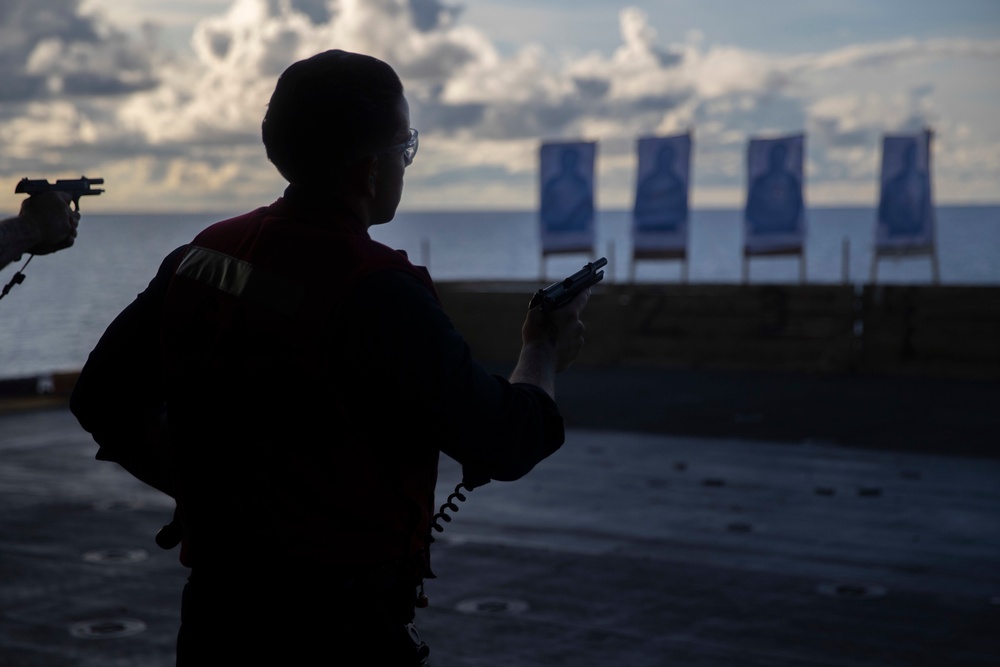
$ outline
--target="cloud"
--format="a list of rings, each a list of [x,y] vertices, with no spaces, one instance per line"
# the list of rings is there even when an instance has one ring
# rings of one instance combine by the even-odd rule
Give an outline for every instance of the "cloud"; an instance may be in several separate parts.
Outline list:
[[[414,27],[423,32],[428,32],[445,27],[454,23],[457,18],[461,13],[461,7],[447,5],[437,0],[411,0],[410,5]]]
[[[78,0],[7,0],[0,5],[0,171],[10,177],[95,164],[121,178],[118,194],[161,197],[160,206],[177,206],[169,190],[183,182],[189,207],[221,202],[228,192],[246,198],[281,187],[281,180],[263,156],[259,135],[260,122],[277,76],[293,61],[333,47],[369,53],[387,61],[400,73],[422,141],[419,167],[408,173],[408,201],[439,205],[445,192],[455,206],[532,205],[538,142],[581,137],[601,142],[601,182],[615,188],[601,195],[602,204],[627,206],[637,136],[695,131],[694,184],[728,192],[739,201],[746,140],[761,133],[807,132],[811,183],[868,178],[882,133],[918,129],[927,123],[956,134],[941,142],[955,156],[937,162],[964,174],[974,164],[998,171],[978,146],[992,112],[962,119],[949,73],[958,62],[994,63],[1000,59],[1000,40],[910,39],[851,45],[820,53],[776,54],[713,43],[697,32],[665,45],[641,9],[627,7],[619,12],[617,49],[571,56],[529,42],[501,52],[482,29],[461,23],[461,7],[434,0],[234,0],[224,12],[202,19],[192,28],[190,53],[172,53],[159,46],[153,26],[144,35],[126,34],[102,15],[83,11]]]
[[[117,96],[154,87],[157,82],[153,61],[148,55],[148,51],[95,15],[82,15],[79,11],[79,0],[6,0],[0,7],[0,79],[5,83],[0,89],[0,99],[6,102],[25,102],[62,96],[91,97]]]
[[[978,58],[995,59],[1000,58],[1000,40],[975,40],[958,38],[919,40],[908,38],[881,43],[852,45],[824,53],[803,55],[792,59],[790,69],[800,71],[835,69],[855,69],[896,65],[905,61],[925,61],[943,58]]]

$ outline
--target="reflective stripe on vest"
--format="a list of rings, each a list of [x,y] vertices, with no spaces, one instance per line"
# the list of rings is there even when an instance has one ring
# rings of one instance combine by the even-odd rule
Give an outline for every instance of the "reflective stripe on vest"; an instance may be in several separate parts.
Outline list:
[[[183,276],[227,293],[268,307],[284,314],[290,314],[294,312],[302,300],[304,287],[268,270],[257,267],[248,262],[215,250],[192,245],[187,250],[176,271],[176,275]]]

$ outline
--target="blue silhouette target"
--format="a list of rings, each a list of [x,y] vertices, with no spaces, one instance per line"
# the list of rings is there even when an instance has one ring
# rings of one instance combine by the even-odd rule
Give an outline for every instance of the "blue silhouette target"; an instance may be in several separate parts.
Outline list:
[[[749,254],[755,253],[802,250],[805,233],[805,204],[803,190],[804,135],[767,139],[751,139],[748,149],[748,187],[745,214],[746,249]]]
[[[540,150],[540,217],[543,253],[578,251],[591,251],[594,244],[595,229],[594,178],[596,143],[590,142],[544,143]]]

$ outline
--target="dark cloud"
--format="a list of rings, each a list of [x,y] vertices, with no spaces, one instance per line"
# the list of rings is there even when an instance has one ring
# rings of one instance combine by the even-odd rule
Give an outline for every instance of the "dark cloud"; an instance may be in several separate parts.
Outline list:
[[[435,82],[438,87],[463,65],[476,59],[476,55],[465,46],[461,44],[452,42],[443,42],[430,49],[409,61],[392,63],[395,68],[404,81],[410,81]]]
[[[259,62],[259,74],[270,77],[278,77],[291,63],[290,54],[294,53],[303,38],[302,34],[293,30],[282,30],[278,35],[267,42],[265,51]]]
[[[653,52],[657,59],[661,67],[666,68],[677,66],[681,64],[683,60],[683,54],[654,48]]]
[[[125,94],[152,87],[156,84],[152,81],[148,80],[140,82],[128,82],[115,75],[95,72],[79,72],[62,76],[61,84],[63,93],[67,95],[77,95],[108,96]]]
[[[262,146],[262,140],[258,130],[250,131],[241,131],[237,130],[229,131],[220,130],[213,128],[212,132],[193,138],[187,142],[177,142],[181,145],[185,145],[197,156],[200,148],[247,146]]]
[[[327,0],[291,0],[291,8],[295,11],[299,12],[307,16],[314,25],[322,25],[327,23],[334,15]]]
[[[880,133],[880,128],[873,126],[854,127],[849,130],[843,130],[841,119],[826,117],[814,117],[810,120],[809,129],[809,140],[816,145],[837,148],[869,147],[876,142]]]
[[[677,107],[687,99],[689,95],[669,94],[662,94],[660,95],[650,95],[644,96],[628,103],[628,109],[618,109],[619,113],[632,111],[639,112],[654,111],[665,112]]]
[[[7,151],[0,151],[0,173],[28,176],[44,176],[56,169],[59,174],[83,173],[93,176],[102,176],[94,170],[110,162],[132,159],[140,156],[148,159],[145,166],[150,170],[149,183],[156,183],[166,179],[174,168],[173,163],[177,160],[187,160],[221,170],[234,162],[247,163],[256,160],[266,166],[258,134],[218,132],[210,138],[199,138],[190,142],[151,143],[143,135],[128,133],[113,137],[104,137],[100,143],[75,140],[48,147],[43,151],[12,155]]]
[[[917,133],[932,125],[925,114],[915,112],[910,115],[901,123],[896,127],[891,129],[893,132],[906,133]]]
[[[47,92],[47,82],[46,77],[7,71],[0,69],[0,79],[2,83],[0,87],[0,102],[18,102],[43,97]],[[0,113],[0,118],[4,114]]]
[[[542,104],[532,107],[513,105],[490,105],[484,112],[481,137],[491,139],[517,139],[543,137],[559,137],[578,119],[584,115],[584,109],[580,104],[565,103]]]
[[[141,45],[135,43],[126,35],[107,24],[98,16],[80,14],[80,0],[1,0],[0,5],[0,99],[11,102],[22,102],[47,98],[56,94],[90,95],[94,96],[115,95],[147,89],[156,84],[149,44]]]
[[[694,120],[695,125],[711,123],[724,126],[729,137],[740,136],[748,137],[760,134],[793,134],[803,132],[806,127],[808,115],[803,100],[763,91],[752,95],[746,92],[737,92],[709,100],[700,102],[697,107]]]
[[[763,90],[769,92],[776,92],[784,89],[793,83],[792,78],[783,72],[771,71],[764,79],[762,83]]]
[[[481,104],[459,104],[451,105],[432,100],[415,102],[411,114],[413,118],[418,119],[422,131],[426,133],[433,130],[447,133],[475,126],[483,120],[485,105]]]
[[[225,58],[232,44],[232,37],[229,32],[222,30],[216,30],[206,29],[204,33],[204,39],[209,50],[214,56],[220,60]]]
[[[429,32],[455,20],[462,11],[462,7],[446,5],[438,0],[410,0],[410,10],[414,25],[419,30],[423,32]]]
[[[604,97],[610,88],[610,82],[605,79],[599,78],[578,77],[573,80],[577,90],[583,98],[600,99]]]
[[[613,120],[625,118],[640,124],[655,127],[665,115],[689,99],[691,92],[645,96],[638,99],[610,101],[606,97],[611,85],[603,79],[582,77],[573,80],[579,94],[556,102],[531,101],[515,104],[500,103],[448,104],[440,102],[438,89],[427,98],[413,99],[413,115],[426,131],[437,130],[446,134],[462,129],[475,128],[478,136],[485,139],[520,139],[539,136],[556,137],[573,132],[575,124],[584,118]],[[604,141],[614,141],[615,137],[605,137]]]
[[[79,15],[79,0],[3,0],[0,4],[0,47],[0,63],[7,65],[22,65],[40,38],[55,38],[68,42],[74,41],[91,43],[99,41],[99,32],[92,19]]]
[[[896,132],[905,133],[918,132],[932,124],[924,109],[925,104],[934,91],[934,85],[922,85],[909,90],[909,110],[902,120],[888,124],[887,119],[881,118],[863,123],[853,122],[845,130],[845,118],[841,116],[821,115],[815,114],[809,118],[809,130],[810,142],[818,147],[841,148],[868,148],[879,145],[885,132]]]
[[[536,135],[547,135],[558,134],[574,121],[584,115],[585,110],[578,105],[573,104],[544,105],[536,108],[530,117],[537,130]]]

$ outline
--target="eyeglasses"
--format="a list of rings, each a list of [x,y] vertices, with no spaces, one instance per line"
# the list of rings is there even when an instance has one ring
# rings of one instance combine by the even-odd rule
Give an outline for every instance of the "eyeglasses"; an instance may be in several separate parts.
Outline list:
[[[409,137],[407,141],[393,146],[388,147],[379,152],[379,154],[384,154],[398,152],[402,152],[405,166],[409,166],[412,162],[418,150],[418,130],[411,128],[409,130]]]

